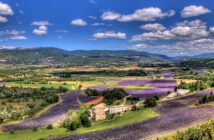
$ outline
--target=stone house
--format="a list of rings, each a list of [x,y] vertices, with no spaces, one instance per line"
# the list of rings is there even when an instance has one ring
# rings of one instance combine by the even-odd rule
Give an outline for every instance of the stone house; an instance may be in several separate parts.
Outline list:
[[[107,119],[106,118],[106,114],[105,113],[107,109],[107,108],[106,104],[102,103],[101,103],[97,105],[92,108],[91,112],[91,116],[95,121],[99,121]]]
[[[112,114],[113,114],[126,111],[131,110],[132,110],[133,106],[134,105],[121,105],[119,106],[113,106],[109,107],[109,113]]]

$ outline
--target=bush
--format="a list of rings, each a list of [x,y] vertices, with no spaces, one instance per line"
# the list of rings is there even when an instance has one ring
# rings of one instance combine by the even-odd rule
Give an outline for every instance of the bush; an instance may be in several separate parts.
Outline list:
[[[73,118],[72,120],[70,119],[65,120],[62,125],[62,127],[67,128],[67,129],[72,131],[77,129],[81,126],[81,122],[80,122],[79,118]]]
[[[14,134],[15,132],[16,131],[12,130],[8,132],[10,132],[10,134]]]
[[[37,127],[33,127],[32,131],[38,131],[38,128]]]
[[[213,93],[210,93],[209,97],[208,95],[203,96],[199,101],[200,104],[203,104],[208,103],[214,101],[214,97]]]
[[[45,128],[49,129],[53,129],[53,125],[50,124]]]
[[[57,90],[59,91],[57,92],[61,92],[61,93],[69,91],[68,90],[68,88],[60,86]]]
[[[151,98],[147,98],[144,102],[144,106],[147,107],[153,107],[157,105],[157,101],[155,97],[149,97]]]
[[[80,118],[81,124],[85,127],[90,127],[91,126],[91,122],[88,115],[86,113],[82,113],[81,115],[80,113]]]

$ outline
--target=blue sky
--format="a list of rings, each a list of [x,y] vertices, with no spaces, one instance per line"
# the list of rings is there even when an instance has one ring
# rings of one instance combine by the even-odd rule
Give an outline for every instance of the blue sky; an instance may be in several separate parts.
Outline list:
[[[214,0],[126,0],[0,0],[0,48],[27,47],[56,47],[68,50],[77,50],[81,49],[88,50],[119,50],[128,49],[140,51],[146,51],[154,53],[159,53],[169,55],[192,55],[210,52],[214,52],[214,12]]]

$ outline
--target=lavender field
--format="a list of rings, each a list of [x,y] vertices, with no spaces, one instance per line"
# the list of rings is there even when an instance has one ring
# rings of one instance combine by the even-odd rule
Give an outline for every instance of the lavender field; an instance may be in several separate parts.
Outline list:
[[[79,104],[77,99],[78,99],[82,102],[87,102],[95,99],[95,97],[88,97],[83,95],[78,92],[74,92],[76,93],[65,93],[60,95],[62,101],[60,104],[53,107],[46,113],[37,118],[33,119],[25,120],[22,122],[17,124],[11,125],[7,125],[3,127],[4,132],[5,131],[16,130],[22,130],[31,129],[37,127],[41,127],[46,126],[50,124],[55,124],[60,122],[65,119],[66,115],[67,112],[72,109],[79,109]]]
[[[107,130],[92,133],[70,136],[71,137],[60,138],[56,140],[75,140],[79,139],[90,140],[103,140],[103,138],[110,140],[111,139],[117,140],[121,139],[128,140],[150,139],[152,136],[155,137],[162,133],[169,131],[175,131],[179,129],[180,128],[186,127],[198,122],[199,121],[204,121],[210,119],[214,117],[214,107],[212,106],[191,106],[195,103],[198,102],[198,101],[203,95],[210,94],[210,92],[214,91],[214,89],[210,89],[210,90],[203,91],[197,94],[195,94],[178,99],[176,99],[169,101],[165,102],[160,106],[155,109],[159,114],[160,112],[160,116],[143,122],[131,125],[113,129]]]
[[[175,80],[121,80],[123,81],[119,81],[114,87],[100,86],[94,86],[89,88],[94,89],[95,89],[99,91],[105,90],[111,88],[120,87],[125,88],[128,93],[132,96],[134,97],[138,97],[144,99],[153,96],[162,96],[166,94],[168,92],[174,92],[175,88],[177,85],[177,84]],[[150,87],[147,89],[138,90],[130,89],[126,89],[126,86],[131,86],[129,85],[138,86],[144,86],[146,85]]]

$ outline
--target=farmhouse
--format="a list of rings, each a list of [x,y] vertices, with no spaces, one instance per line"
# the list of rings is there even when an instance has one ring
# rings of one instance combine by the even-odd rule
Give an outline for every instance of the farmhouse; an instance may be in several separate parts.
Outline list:
[[[113,106],[109,107],[109,113],[112,114],[113,114],[126,111],[131,110],[133,107],[133,105],[123,105],[119,106]]]
[[[97,105],[92,108],[91,113],[91,117],[96,121],[105,120],[106,116],[105,112],[107,108],[106,105],[107,104],[101,103]]]

